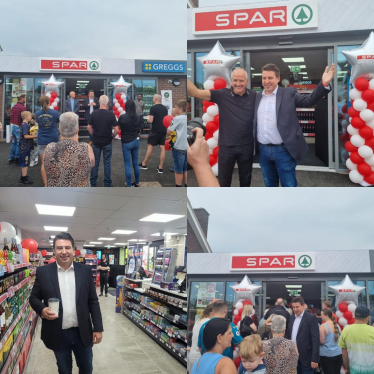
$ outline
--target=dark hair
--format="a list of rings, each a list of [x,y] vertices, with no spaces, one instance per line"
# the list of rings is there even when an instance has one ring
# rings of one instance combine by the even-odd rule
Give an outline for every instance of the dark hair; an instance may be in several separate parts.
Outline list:
[[[317,315],[321,315],[321,309],[316,309],[316,313],[315,314]]]
[[[183,110],[183,112],[186,112],[187,108],[187,102],[185,100],[181,100],[177,102],[176,105],[179,108]]]
[[[273,71],[278,79],[279,76],[280,78],[280,70],[278,66],[272,63],[268,63],[262,67],[262,71]]]
[[[87,92],[91,93],[89,92],[93,92],[94,94],[94,90],[92,89],[91,89]]]
[[[326,308],[327,309],[323,309],[322,311],[325,316],[329,316],[327,317],[332,321],[334,326],[335,340],[337,342],[339,338],[339,329],[334,316],[332,315],[332,311],[330,309]]]
[[[130,118],[134,118],[136,113],[136,111],[135,102],[131,99],[130,99],[126,101],[125,105],[125,109],[126,113]]]
[[[142,98],[143,96],[144,95],[140,93],[136,95],[139,96],[139,94]]]
[[[218,301],[217,301],[212,304],[213,310],[215,312],[222,312],[228,308],[227,303],[224,301],[220,300]]]
[[[222,318],[214,318],[209,321],[206,324],[203,331],[203,343],[206,350],[209,351],[216,345],[217,341],[217,337],[220,335],[224,335],[227,331],[230,326],[230,322],[228,319]]]
[[[104,255],[106,258],[106,254],[104,252],[101,256],[101,260],[102,260]]]
[[[53,243],[53,247],[55,250],[55,244],[57,240],[69,240],[71,242],[73,249],[74,247],[74,240],[70,234],[66,232],[62,232],[58,234],[57,234],[54,239]]]
[[[25,95],[27,94],[19,94],[17,98],[18,100],[18,101],[27,96]]]
[[[303,297],[299,296],[297,296],[292,299],[292,303],[300,303],[300,305],[304,305],[304,301]]]

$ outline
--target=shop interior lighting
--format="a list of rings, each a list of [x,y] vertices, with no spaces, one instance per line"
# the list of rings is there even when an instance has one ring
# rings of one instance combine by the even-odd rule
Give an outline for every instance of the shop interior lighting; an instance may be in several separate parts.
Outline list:
[[[77,81],[77,83],[88,83],[91,81]]]
[[[68,216],[73,216],[75,211],[76,207],[61,206],[57,206],[40,204],[35,204],[39,214],[43,215],[47,215]]]
[[[55,237],[54,235],[49,237],[52,239],[56,238]]]
[[[114,240],[117,238],[111,238],[101,237],[96,240],[104,240],[107,241],[105,240],[111,241],[109,240]]]
[[[302,285],[285,285],[286,288],[302,288]]]
[[[300,68],[306,68],[306,65],[288,65],[289,69],[290,68],[294,66],[300,66]]]
[[[131,242],[135,242],[139,240],[137,239],[131,239],[127,241]]]
[[[91,241],[90,244],[101,244],[104,242],[95,242]]]
[[[128,235],[136,232],[138,231],[130,230],[117,230],[113,232],[110,234],[126,235]]]
[[[68,227],[62,227],[48,226],[44,226],[44,229],[47,231],[57,231],[64,232],[68,231]]]
[[[298,74],[305,75],[309,74],[306,72],[298,72]]]
[[[301,62],[305,62],[304,59],[304,57],[292,57],[290,58],[282,58],[283,62],[288,63],[294,63]]]
[[[173,233],[165,232],[165,235],[178,235],[178,233]],[[151,236],[161,236],[161,234],[159,233],[153,233],[155,234],[151,234]]]
[[[181,215],[165,214],[161,214],[156,213],[152,214],[139,220],[139,221],[152,222],[160,222],[164,223],[172,221],[180,218],[185,217],[185,215]]]
[[[128,243],[113,243],[116,245],[126,245]]]
[[[262,76],[262,73],[252,73],[252,76]]]
[[[294,291],[301,292],[302,290],[301,289],[295,290],[287,289],[288,292]]]
[[[84,245],[84,247],[95,247],[95,245],[87,244],[89,245]]]

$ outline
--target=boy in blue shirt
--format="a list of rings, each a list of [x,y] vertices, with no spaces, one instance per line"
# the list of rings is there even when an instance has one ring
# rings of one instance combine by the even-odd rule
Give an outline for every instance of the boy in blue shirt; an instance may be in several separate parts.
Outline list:
[[[238,374],[249,374],[253,373],[260,374],[266,374],[266,360],[264,359],[265,353],[263,349],[263,344],[261,339],[259,335],[255,334],[244,338],[239,348],[239,354],[241,359],[241,363],[239,367]]]
[[[231,346],[224,351],[223,351],[222,355],[231,359],[233,359],[233,354],[235,347],[239,345],[243,340],[237,327],[231,322],[232,332],[234,336],[232,339]],[[222,301],[217,301],[213,303],[212,318],[225,318],[227,313],[227,306],[226,302]],[[205,354],[206,350],[203,343],[203,333],[205,325],[210,321],[208,321],[202,325],[199,332],[198,342],[198,346],[201,350],[201,354]]]

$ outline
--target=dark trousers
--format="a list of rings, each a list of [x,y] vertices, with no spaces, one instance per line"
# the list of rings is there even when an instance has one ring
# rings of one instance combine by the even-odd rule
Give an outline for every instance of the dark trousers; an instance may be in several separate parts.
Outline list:
[[[229,187],[231,186],[233,170],[236,162],[238,166],[240,187],[250,187],[253,161],[254,144],[254,143],[236,146],[228,146],[220,145],[219,148],[218,167],[219,179],[219,183],[221,187]]]
[[[324,374],[340,374],[342,363],[342,355],[332,357],[320,356],[320,361],[322,369]]]
[[[92,348],[93,344],[87,347],[85,347],[81,339],[79,329],[78,327],[74,327],[66,330],[62,330],[62,336],[59,350],[55,350],[54,352],[57,362],[58,370],[59,374],[72,374],[72,352],[73,350],[76,362],[79,369],[79,374],[92,374],[93,366],[93,357]]]
[[[103,294],[103,289],[105,284],[105,294],[108,294],[108,274],[107,272],[105,273],[100,273],[100,284],[101,294]]]
[[[297,370],[297,374],[314,374],[314,369],[309,365],[310,366],[306,366],[302,365],[300,361],[298,363]]]

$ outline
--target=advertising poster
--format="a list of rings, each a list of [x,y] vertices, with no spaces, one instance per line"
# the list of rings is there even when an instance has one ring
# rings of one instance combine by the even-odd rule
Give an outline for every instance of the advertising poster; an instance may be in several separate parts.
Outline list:
[[[166,106],[168,110],[168,115],[171,115],[172,108],[172,90],[161,90],[162,101],[162,105]]]
[[[200,285],[198,291],[197,299],[197,303],[196,307],[201,309],[201,307],[205,308],[205,306],[210,304],[215,298],[216,288],[215,282],[206,283],[204,282],[200,282]]]
[[[19,94],[26,94],[27,88],[27,79],[21,79],[19,83]]]
[[[12,98],[17,98],[17,97],[19,93],[19,83],[12,83]]]

